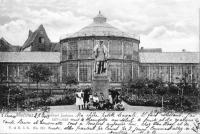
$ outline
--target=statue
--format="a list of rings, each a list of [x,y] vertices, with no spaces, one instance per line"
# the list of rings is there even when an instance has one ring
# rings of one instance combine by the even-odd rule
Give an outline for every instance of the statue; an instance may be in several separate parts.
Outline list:
[[[98,42],[94,48],[95,58],[95,73],[98,74],[102,74],[106,72],[107,68],[107,63],[108,51],[105,45],[104,45],[102,40],[98,41]]]

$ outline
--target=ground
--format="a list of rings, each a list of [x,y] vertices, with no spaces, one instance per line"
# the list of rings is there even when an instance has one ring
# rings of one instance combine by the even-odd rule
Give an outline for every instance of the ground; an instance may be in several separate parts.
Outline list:
[[[141,112],[145,111],[143,112],[148,112],[154,110],[158,110],[162,109],[159,107],[155,107],[139,106],[131,106],[125,103],[124,102],[125,110],[125,111],[140,112],[141,110]],[[50,108],[50,112],[59,112],[72,111],[76,111],[78,110],[78,106],[74,105],[66,105],[62,106],[51,106]]]

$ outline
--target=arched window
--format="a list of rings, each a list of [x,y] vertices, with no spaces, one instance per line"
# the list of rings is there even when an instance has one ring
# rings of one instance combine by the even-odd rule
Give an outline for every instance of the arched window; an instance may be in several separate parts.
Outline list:
[[[44,38],[43,37],[39,37],[39,43],[44,43]]]

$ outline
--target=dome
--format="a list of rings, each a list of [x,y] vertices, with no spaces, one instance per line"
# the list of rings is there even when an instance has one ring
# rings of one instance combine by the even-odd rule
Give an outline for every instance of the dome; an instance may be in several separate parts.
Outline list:
[[[122,37],[133,38],[137,40],[139,40],[139,37],[135,35],[127,33],[124,32],[119,30],[119,29],[114,27],[111,25],[107,23],[107,18],[102,15],[100,11],[99,10],[99,14],[95,17],[93,19],[93,23],[92,23],[89,25],[83,28],[79,31],[73,34],[70,34],[64,37],[63,39],[70,38],[80,37],[95,36],[111,36]]]

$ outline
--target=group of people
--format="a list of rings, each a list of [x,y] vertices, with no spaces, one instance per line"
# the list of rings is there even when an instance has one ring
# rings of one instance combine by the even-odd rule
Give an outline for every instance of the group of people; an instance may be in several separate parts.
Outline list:
[[[80,109],[97,110],[115,110],[119,111],[124,110],[124,105],[120,96],[121,95],[117,95],[113,97],[110,92],[108,98],[105,97],[103,93],[96,94],[98,93],[95,92],[94,94],[90,94],[90,92],[88,91],[84,91],[84,93],[81,89],[81,91],[76,92],[76,104],[78,107],[80,111]]]

